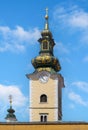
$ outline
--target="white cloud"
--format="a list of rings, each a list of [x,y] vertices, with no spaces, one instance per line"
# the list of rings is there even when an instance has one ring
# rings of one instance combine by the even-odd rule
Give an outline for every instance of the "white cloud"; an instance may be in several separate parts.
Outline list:
[[[76,6],[73,6],[69,8],[59,7],[57,7],[54,12],[54,19],[62,23],[63,24],[65,24],[65,26],[76,27],[84,29],[88,28],[88,12],[86,12],[82,9]]]
[[[69,22],[68,20],[69,24],[70,24],[75,27],[83,28],[87,29],[85,28],[88,27],[88,13],[87,13],[82,10],[77,10],[79,11],[75,11],[72,15],[71,17],[70,15]]]
[[[16,26],[16,28],[14,29],[9,28],[11,27],[5,26],[0,26],[0,52],[9,51],[15,52],[19,51],[23,52],[26,48],[28,44],[32,44],[36,42],[38,39],[40,35],[40,32],[38,28],[34,28],[29,30],[25,30],[24,28],[20,26]]]
[[[0,115],[0,121],[3,121],[7,113],[7,109],[8,109],[10,104],[9,103],[9,95],[12,95],[13,99],[12,106],[13,104],[13,109],[15,109],[17,115],[16,116],[20,114],[20,118],[21,116],[23,118],[25,114],[27,117],[28,111],[28,101],[27,97],[25,97],[19,88],[19,86],[11,85],[8,86],[0,84],[0,113],[1,117]],[[24,119],[21,120],[24,121]]]
[[[60,26],[66,29],[71,33],[69,34],[77,33],[76,37],[79,37],[79,41],[82,43],[87,45],[88,43],[88,12],[83,9],[84,8],[80,8],[77,6],[72,6],[67,8],[62,6],[61,8],[60,6],[56,8],[53,14],[54,19],[54,23],[57,23],[55,24],[58,28]]]
[[[11,85],[9,86],[4,85],[0,84],[0,98],[3,102],[7,104],[9,95],[12,95],[13,97],[13,105],[18,106],[24,106],[24,105],[27,100],[26,98],[21,91],[18,86]]]
[[[17,26],[15,30],[12,30],[14,37],[15,37],[19,40],[17,41],[23,41],[21,42],[25,41],[28,42],[32,40],[34,41],[37,40],[37,39],[40,35],[40,31],[36,28],[35,28],[31,30],[27,30],[29,31],[23,30],[25,29],[20,26]]]
[[[76,103],[84,106],[88,106],[88,102],[84,101],[80,95],[73,92],[70,92],[68,96],[70,100],[74,101]]]
[[[78,81],[77,82],[73,82],[72,85],[78,87],[79,89],[85,91],[83,92],[88,92],[88,82]]]

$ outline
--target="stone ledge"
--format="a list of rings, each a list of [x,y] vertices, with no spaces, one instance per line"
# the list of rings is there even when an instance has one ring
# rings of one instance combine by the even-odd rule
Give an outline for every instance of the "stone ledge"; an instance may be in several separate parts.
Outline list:
[[[69,121],[67,122],[47,122],[43,123],[39,122],[0,122],[0,125],[88,125],[88,122],[76,121]]]

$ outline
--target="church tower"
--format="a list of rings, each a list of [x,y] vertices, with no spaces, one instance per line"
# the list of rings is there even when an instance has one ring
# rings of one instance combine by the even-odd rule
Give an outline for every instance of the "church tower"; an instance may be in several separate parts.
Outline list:
[[[32,65],[34,66],[35,70],[32,74],[27,74],[27,78],[30,79],[29,88],[30,97],[29,100],[30,105],[29,108],[29,112],[30,122],[53,122],[58,121],[62,119],[62,109],[61,105],[62,97],[62,87],[64,87],[64,81],[62,75],[58,73],[61,69],[61,67],[59,61],[54,55],[53,50],[55,43],[51,32],[49,28],[48,18],[48,9],[46,9],[45,21],[45,25],[43,30],[41,33],[41,37],[38,41],[40,44],[40,51],[38,56],[33,59],[32,60]]]
[[[12,95],[9,96],[10,103],[10,107],[7,111],[8,113],[5,118],[6,120],[6,122],[17,122],[17,121],[16,117],[14,113],[15,113],[15,111],[12,107]]]

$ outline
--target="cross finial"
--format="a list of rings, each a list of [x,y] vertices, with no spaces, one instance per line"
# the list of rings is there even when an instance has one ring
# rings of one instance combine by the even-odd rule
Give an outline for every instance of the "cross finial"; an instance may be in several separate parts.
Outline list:
[[[45,9],[46,11],[45,19],[48,20],[48,8]]]
[[[48,15],[48,8],[44,9],[46,10],[46,15]]]
[[[12,106],[12,95],[9,95],[10,106]]]
[[[48,30],[49,29],[48,20],[48,8],[44,9],[46,10],[45,20],[46,20],[45,26],[45,30]]]

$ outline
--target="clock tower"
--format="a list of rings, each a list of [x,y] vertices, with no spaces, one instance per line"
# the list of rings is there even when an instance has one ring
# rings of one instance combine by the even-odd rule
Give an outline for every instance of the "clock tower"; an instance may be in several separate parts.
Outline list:
[[[58,73],[61,69],[61,67],[58,59],[54,56],[53,51],[53,50],[55,43],[51,32],[49,28],[48,19],[48,9],[46,9],[45,22],[44,30],[41,33],[41,37],[38,41],[40,44],[40,51],[38,56],[33,59],[32,60],[32,65],[34,66],[35,70],[32,74],[27,74],[27,78],[30,79],[29,88],[29,94],[30,92],[29,101],[30,105],[29,108],[29,112],[30,122],[53,122],[58,121],[62,119],[62,109],[61,105],[62,97],[62,87],[64,87],[64,82],[63,78],[60,73]]]

